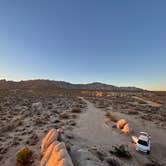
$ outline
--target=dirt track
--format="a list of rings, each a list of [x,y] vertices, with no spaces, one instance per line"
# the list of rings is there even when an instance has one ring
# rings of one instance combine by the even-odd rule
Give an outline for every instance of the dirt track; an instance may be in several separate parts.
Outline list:
[[[150,158],[154,158],[156,160],[165,162],[166,156],[165,158],[166,152],[166,144],[163,138],[166,138],[166,134],[165,130],[162,130],[157,128],[152,124],[148,122],[131,115],[125,115],[121,113],[117,112],[113,112],[114,115],[119,118],[125,118],[129,123],[132,129],[130,134],[128,136],[121,133],[116,129],[111,127],[113,126],[111,125],[115,125],[112,121],[109,125],[105,124],[105,112],[100,109],[96,108],[93,104],[88,101],[84,99],[83,99],[87,104],[87,111],[83,113],[78,121],[78,123],[77,127],[73,130],[73,133],[84,140],[88,143],[92,145],[99,146],[103,146],[106,151],[109,151],[112,147],[114,145],[119,144],[123,144],[128,145],[132,155],[132,159],[130,162],[129,160],[124,162],[122,161],[123,165],[139,165],[137,166],[143,165],[149,162],[150,162]],[[131,135],[137,133],[141,132],[139,131],[148,131],[152,136],[152,151],[151,155],[148,155],[140,153],[135,151],[135,147],[134,146],[131,142]]]

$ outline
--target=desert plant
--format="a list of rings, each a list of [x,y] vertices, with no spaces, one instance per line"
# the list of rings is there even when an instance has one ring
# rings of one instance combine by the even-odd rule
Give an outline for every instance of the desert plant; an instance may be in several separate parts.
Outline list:
[[[160,164],[154,156],[150,155],[149,158],[151,162],[144,165],[147,166],[163,166],[163,164]]]
[[[116,120],[115,116],[112,115],[111,112],[107,112],[105,115],[110,121],[117,122],[117,118]]]
[[[135,110],[128,110],[128,112],[127,113],[132,115],[136,115],[140,113],[139,112]]]
[[[75,113],[80,113],[81,111],[82,110],[78,107],[76,107],[72,109],[72,112]]]
[[[69,115],[65,112],[63,113],[62,113],[58,116],[62,119],[69,119]]]
[[[109,165],[112,166],[120,166],[119,162],[115,159],[113,158],[107,158],[106,160]]]
[[[16,157],[16,162],[17,166],[27,166],[32,162],[30,160],[32,156],[32,151],[27,147],[22,148],[20,151],[17,152]]]
[[[145,166],[163,166],[160,164],[152,163],[149,163],[145,164]]]
[[[146,104],[146,102],[142,100],[139,100],[138,103],[141,104]]]
[[[120,145],[113,146],[113,150],[110,151],[110,153],[116,155],[117,157],[121,157],[130,159],[132,157],[129,151],[128,150],[127,146],[126,146],[122,144]]]

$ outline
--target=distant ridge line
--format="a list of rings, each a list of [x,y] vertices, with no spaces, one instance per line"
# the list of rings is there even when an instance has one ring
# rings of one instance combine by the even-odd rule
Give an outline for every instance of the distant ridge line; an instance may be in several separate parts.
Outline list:
[[[0,80],[0,89],[28,89],[45,88],[56,88],[76,90],[99,90],[116,91],[143,91],[143,89],[135,87],[119,87],[112,85],[107,84],[99,82],[96,82],[84,84],[75,84],[63,81],[48,80],[42,79],[31,80],[21,81],[8,81],[4,79],[2,80]]]

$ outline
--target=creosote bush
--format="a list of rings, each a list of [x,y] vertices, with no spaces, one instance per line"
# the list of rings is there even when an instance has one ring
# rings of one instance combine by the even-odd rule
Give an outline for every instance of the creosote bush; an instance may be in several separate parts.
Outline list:
[[[65,111],[64,113],[62,113],[58,116],[62,119],[69,119],[70,117]]]
[[[115,159],[113,158],[107,158],[106,160],[109,165],[112,166],[120,166],[119,162]]]
[[[113,150],[110,151],[110,153],[116,155],[118,157],[126,158],[130,159],[132,157],[130,153],[125,145],[122,144],[120,145],[113,146]]]
[[[27,147],[22,148],[20,151],[17,152],[16,157],[16,165],[19,166],[28,166],[30,164],[30,160],[32,156],[32,151]]]
[[[76,107],[72,109],[72,112],[75,113],[80,113],[81,111],[82,110],[78,107]]]
[[[117,119],[114,117],[116,116],[114,116],[109,112],[108,111],[105,115],[110,121],[117,122]]]

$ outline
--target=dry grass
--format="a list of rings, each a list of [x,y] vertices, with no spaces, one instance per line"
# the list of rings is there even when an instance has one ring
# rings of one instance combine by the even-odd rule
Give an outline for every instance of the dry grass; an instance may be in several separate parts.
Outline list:
[[[21,149],[16,155],[16,162],[17,166],[26,166],[30,165],[31,161],[30,162],[33,153],[32,152],[28,147],[25,147]]]
[[[62,119],[69,119],[70,118],[69,113],[68,115],[65,111],[64,113],[62,113],[58,116]]]
[[[112,112],[107,112],[105,115],[110,121],[117,122],[117,120],[115,116],[110,113]]]

